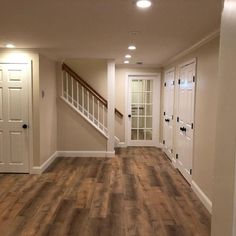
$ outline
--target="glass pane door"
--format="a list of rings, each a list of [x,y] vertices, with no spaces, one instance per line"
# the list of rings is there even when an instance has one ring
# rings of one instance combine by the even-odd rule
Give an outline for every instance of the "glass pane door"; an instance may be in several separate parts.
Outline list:
[[[131,82],[131,136],[131,140],[152,140],[153,138],[153,103],[153,80],[145,79],[132,79]]]

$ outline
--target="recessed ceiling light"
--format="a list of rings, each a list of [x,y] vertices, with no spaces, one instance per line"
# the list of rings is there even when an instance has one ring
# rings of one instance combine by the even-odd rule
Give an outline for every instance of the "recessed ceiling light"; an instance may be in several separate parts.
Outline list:
[[[130,50],[135,50],[136,48],[136,46],[132,45],[131,45],[127,48]]]
[[[127,59],[126,61],[125,59],[124,64],[129,64],[130,63]]]
[[[128,54],[124,56],[126,57],[124,58],[131,58],[132,56]]]
[[[149,0],[138,0],[136,3],[137,7],[142,8],[149,8],[152,4],[153,3]]]
[[[10,44],[6,44],[6,48],[15,48],[15,45],[8,43]]]

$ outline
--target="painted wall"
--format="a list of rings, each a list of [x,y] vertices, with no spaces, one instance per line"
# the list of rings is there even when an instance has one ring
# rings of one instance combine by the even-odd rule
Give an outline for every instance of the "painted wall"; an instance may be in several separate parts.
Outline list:
[[[197,49],[193,52],[171,63],[165,67],[165,70],[179,65],[194,58],[197,58],[197,74],[195,108],[195,120],[194,149],[193,172],[193,180],[197,184],[211,201],[213,197],[213,174],[215,150],[215,134],[216,122],[217,106],[216,99],[217,101],[218,75],[219,42],[219,37],[218,37]],[[177,69],[176,80],[176,85],[178,78],[178,71]]]
[[[56,62],[49,59],[41,55],[39,57],[39,74],[40,82],[39,80],[40,90],[40,97],[39,101],[40,111],[40,165],[50,158],[57,150],[57,119],[56,90]]]
[[[58,115],[58,151],[106,151],[107,147],[107,139],[95,129],[84,119],[76,112],[72,109],[60,99],[61,93],[61,75],[60,65],[58,65],[57,95]],[[66,60],[65,63],[69,66],[91,86],[106,99],[107,97],[107,60],[87,59],[80,59],[78,60]]]
[[[162,69],[154,68],[145,68],[141,67],[141,68],[136,67],[132,68],[128,67],[117,67],[116,70],[116,93],[115,91],[116,99],[116,108],[124,115],[123,119],[116,116],[115,125],[115,135],[119,138],[120,142],[125,142],[125,118],[126,120],[125,113],[125,109],[126,103],[125,105],[126,96],[125,92],[126,82],[126,77],[127,73],[160,73]]]
[[[236,200],[235,189],[236,171],[235,167],[236,147],[236,104],[235,106],[236,98],[236,21],[236,4],[235,0],[225,0],[222,18],[221,31],[220,56],[219,63],[219,95],[217,99],[218,103],[216,139],[216,147],[215,170],[213,204],[212,229],[212,236],[236,236]]]

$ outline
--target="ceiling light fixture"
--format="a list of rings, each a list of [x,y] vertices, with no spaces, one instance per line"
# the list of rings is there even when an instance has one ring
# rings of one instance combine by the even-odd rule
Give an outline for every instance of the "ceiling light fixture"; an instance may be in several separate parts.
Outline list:
[[[124,56],[126,57],[124,58],[131,58],[132,56],[128,54]]]
[[[151,0],[137,0],[136,5],[138,6],[136,7],[143,8],[149,8],[152,4]]]
[[[129,64],[130,63],[127,59],[126,61],[125,59],[124,64]]]
[[[15,45],[8,43],[10,44],[6,44],[6,48],[15,48]]]
[[[130,50],[136,50],[136,46],[132,45],[131,45],[127,48]]]

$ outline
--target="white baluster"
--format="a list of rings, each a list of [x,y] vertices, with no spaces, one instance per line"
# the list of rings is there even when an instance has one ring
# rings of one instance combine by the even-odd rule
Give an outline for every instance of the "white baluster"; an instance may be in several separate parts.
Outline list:
[[[79,109],[79,85],[77,81],[76,84],[76,88],[77,102],[77,109]]]
[[[71,102],[74,106],[74,94],[73,81],[73,77],[69,77],[71,78],[71,92],[72,90],[71,94],[72,98]]]
[[[82,110],[84,114],[84,87],[82,85]]]
[[[98,109],[97,107],[98,111],[98,120],[97,118],[98,122],[98,128],[99,126],[99,122],[100,110],[100,106],[99,99],[97,103],[98,103]]]
[[[87,91],[87,110],[88,112],[87,115],[89,119],[89,91]]]
[[[94,124],[94,118],[95,120],[94,113],[94,96],[92,96],[92,110],[93,122]]]

